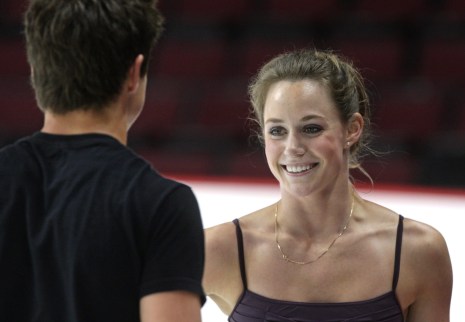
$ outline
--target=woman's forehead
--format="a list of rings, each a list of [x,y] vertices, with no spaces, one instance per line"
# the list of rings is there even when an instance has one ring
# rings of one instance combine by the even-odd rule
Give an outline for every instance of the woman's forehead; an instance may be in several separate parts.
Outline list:
[[[317,81],[304,79],[306,80],[290,81],[286,80],[277,82],[270,86],[264,105],[264,116],[269,117],[272,115],[289,114],[304,117],[303,114],[307,115],[317,115],[331,117],[329,116],[337,115],[337,111],[335,105],[327,87]]]

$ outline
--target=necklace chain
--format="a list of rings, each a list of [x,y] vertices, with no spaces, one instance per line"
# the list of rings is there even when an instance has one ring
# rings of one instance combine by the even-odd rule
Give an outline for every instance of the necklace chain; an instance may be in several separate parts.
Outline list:
[[[324,251],[314,259],[306,261],[302,261],[294,260],[284,253],[278,239],[279,231],[279,227],[277,218],[278,216],[278,206],[279,202],[276,203],[275,214],[275,239],[278,249],[282,255],[282,259],[288,262],[300,265],[304,265],[309,264],[315,262],[325,255],[329,250],[335,243],[344,233],[347,229],[354,210],[354,194],[352,197],[352,201],[350,213],[342,229],[334,239]]]

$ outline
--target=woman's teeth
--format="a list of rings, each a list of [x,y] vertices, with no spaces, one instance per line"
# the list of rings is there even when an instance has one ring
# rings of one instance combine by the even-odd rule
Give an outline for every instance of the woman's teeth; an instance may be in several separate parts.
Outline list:
[[[302,166],[288,166],[290,165],[286,166],[286,171],[290,173],[299,173],[304,172],[309,170],[314,167],[310,165]]]

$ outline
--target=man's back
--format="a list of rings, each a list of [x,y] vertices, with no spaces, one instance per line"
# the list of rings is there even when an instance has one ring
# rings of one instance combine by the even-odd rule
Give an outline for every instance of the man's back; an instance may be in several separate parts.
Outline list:
[[[160,176],[146,163],[112,137],[98,134],[56,135],[38,133],[0,151],[0,292],[0,316],[2,321],[86,321],[139,321],[139,300],[142,296],[159,292],[181,289],[202,295],[202,289],[198,282],[202,276],[203,250],[203,236],[198,206],[190,188]]]

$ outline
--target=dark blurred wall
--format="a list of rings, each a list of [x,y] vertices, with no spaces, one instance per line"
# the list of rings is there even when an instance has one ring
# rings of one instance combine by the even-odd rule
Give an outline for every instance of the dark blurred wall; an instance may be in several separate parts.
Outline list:
[[[160,5],[167,19],[166,31],[153,56],[146,108],[130,134],[130,146],[152,161],[161,172],[196,175],[245,176],[271,179],[261,148],[251,134],[246,121],[248,116],[247,84],[261,64],[276,54],[290,49],[315,46],[321,49],[331,49],[351,58],[366,78],[373,104],[374,138],[372,146],[381,153],[379,157],[367,156],[365,166],[376,182],[465,187],[465,41],[465,0],[438,1],[401,0],[230,0],[161,0]],[[25,0],[0,0],[0,144],[5,144],[41,128],[41,115],[36,108],[28,77],[29,72],[24,51],[21,23]]]

